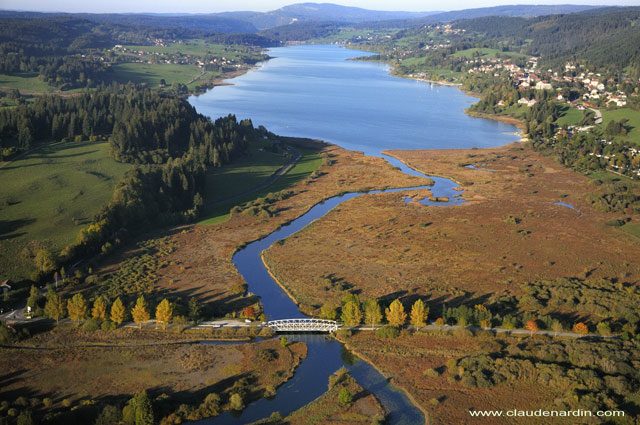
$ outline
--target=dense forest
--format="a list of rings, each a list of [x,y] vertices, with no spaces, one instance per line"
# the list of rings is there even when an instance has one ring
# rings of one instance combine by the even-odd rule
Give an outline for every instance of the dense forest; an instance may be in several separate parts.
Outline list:
[[[178,157],[189,151],[203,164],[218,166],[228,162],[236,153],[245,150],[247,137],[254,137],[256,132],[250,121],[236,122],[235,117],[222,118],[213,123],[194,109],[187,101],[171,93],[162,93],[129,85],[122,88],[116,85],[93,93],[89,93],[65,99],[57,96],[42,96],[32,104],[0,109],[0,139],[4,145],[16,144],[19,149],[28,149],[37,143],[45,141],[58,141],[66,138],[82,140],[110,136],[112,152],[115,159],[128,162],[143,163],[162,163],[169,157]]]

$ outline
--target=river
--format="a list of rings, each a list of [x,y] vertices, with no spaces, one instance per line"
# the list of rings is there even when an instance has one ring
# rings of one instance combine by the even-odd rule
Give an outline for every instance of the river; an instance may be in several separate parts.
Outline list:
[[[444,86],[391,77],[387,65],[345,60],[368,54],[333,46],[310,45],[271,49],[270,54],[273,58],[248,73],[232,80],[232,85],[217,87],[200,96],[191,97],[189,101],[199,112],[214,118],[232,113],[240,119],[251,118],[255,125],[263,125],[276,134],[323,139],[348,149],[363,151],[366,155],[381,156],[382,151],[389,149],[432,149],[500,146],[517,139],[515,126],[500,122],[469,117],[462,112],[475,100],[454,87]],[[390,413],[389,424],[415,424],[424,422],[424,415],[402,392],[394,388],[368,363],[356,360],[340,343],[330,338],[316,335],[300,335],[289,338],[307,342],[308,356],[297,369],[293,378],[277,390],[276,397],[270,400],[263,399],[250,404],[241,412],[227,412],[217,417],[198,422],[198,424],[245,424],[268,416],[277,410],[284,416],[308,403],[326,391],[329,375],[342,366],[347,367],[360,384],[375,395]],[[295,304],[270,277],[261,260],[260,254],[275,242],[290,236],[346,200],[365,195],[361,193],[348,193],[328,200],[315,206],[302,216],[263,239],[249,244],[234,255],[233,262],[247,282],[249,291],[260,296],[268,319],[303,317]],[[430,188],[435,196],[449,196],[449,203],[420,202],[434,206],[449,206],[463,202],[452,189],[457,185],[448,179],[433,178],[436,184]],[[384,156],[387,160],[406,173],[423,176],[395,159]]]

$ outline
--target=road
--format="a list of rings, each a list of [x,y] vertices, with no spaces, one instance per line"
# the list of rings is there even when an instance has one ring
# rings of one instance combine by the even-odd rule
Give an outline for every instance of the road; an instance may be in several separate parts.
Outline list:
[[[595,124],[601,124],[603,121],[603,119],[601,111],[597,109],[592,108],[588,108],[595,113]]]
[[[542,335],[556,337],[581,338],[590,338],[605,339],[618,338],[617,334],[606,336],[592,333],[586,334],[580,334],[566,331],[558,332],[547,330],[541,330],[534,332],[524,329],[509,329],[496,327],[492,328],[485,328],[468,326],[448,325],[441,326],[433,324],[430,324],[417,329],[421,331],[427,330],[432,331],[449,331],[466,329],[472,331],[483,331],[497,333],[503,333],[513,335],[522,335],[526,336],[535,335]],[[217,321],[203,321],[195,325],[187,326],[188,329],[194,329],[239,328],[250,327],[254,326],[260,329],[267,326],[260,322],[247,322],[243,320],[233,319],[225,319]],[[122,323],[122,327],[133,328],[140,328],[138,327],[150,328],[159,327],[155,320],[148,320],[141,325],[133,322]],[[361,325],[353,327],[347,327],[340,325],[341,329],[348,329],[362,331],[374,331],[384,326],[382,325]],[[8,323],[20,323],[31,322],[23,318],[14,320],[7,320]],[[168,325],[167,328],[173,328],[179,325]],[[70,319],[64,319],[60,322],[70,322]],[[44,319],[32,319],[35,321]],[[414,328],[411,324],[408,328]]]

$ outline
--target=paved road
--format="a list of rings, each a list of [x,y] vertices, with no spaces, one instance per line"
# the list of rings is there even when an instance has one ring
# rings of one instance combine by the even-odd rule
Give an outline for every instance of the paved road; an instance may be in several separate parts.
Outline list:
[[[439,326],[434,324],[430,324],[417,330],[427,330],[444,331],[465,329],[475,331],[488,331],[496,333],[504,333],[512,335],[543,335],[555,337],[582,338],[593,338],[604,339],[619,338],[615,335],[605,336],[591,333],[587,334],[580,334],[572,332],[558,332],[546,330],[542,330],[534,332],[524,329],[489,328],[473,327],[466,327],[454,325],[449,325]],[[200,322],[196,325],[187,326],[188,329],[200,329],[231,328],[256,327],[260,329],[267,326],[262,322],[247,322],[243,320],[235,319],[225,319],[217,321],[206,321]],[[136,328],[140,327],[151,328],[159,327],[155,320],[148,320],[141,325],[133,322],[126,322],[121,327]],[[382,325],[361,325],[354,327],[347,327],[341,326],[342,329],[350,329],[362,331],[374,331],[384,326]],[[5,320],[9,323],[13,323],[30,322],[22,318],[23,319]],[[69,322],[71,319],[62,319],[61,322]],[[178,325],[168,325],[167,328],[172,328]],[[42,319],[32,319],[35,320],[44,320]]]
[[[591,108],[589,108],[590,110],[594,112],[596,117],[594,122],[596,123],[594,124],[601,124],[603,121],[603,119],[601,111],[597,109]]]

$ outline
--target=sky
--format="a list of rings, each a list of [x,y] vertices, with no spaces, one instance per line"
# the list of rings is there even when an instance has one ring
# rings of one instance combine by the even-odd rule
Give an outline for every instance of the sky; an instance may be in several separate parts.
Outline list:
[[[111,13],[149,12],[160,13],[208,13],[245,10],[258,11],[267,11],[276,9],[289,4],[300,3],[305,0],[153,0],[95,0],[91,1],[83,0],[0,0],[0,9],[11,10],[72,12]],[[532,0],[484,0],[480,1],[466,0],[450,0],[445,3],[439,0],[324,0],[327,2],[369,9],[384,10],[419,11],[433,11],[456,10],[510,4],[562,4],[640,6],[640,0],[562,0],[558,1]]]

